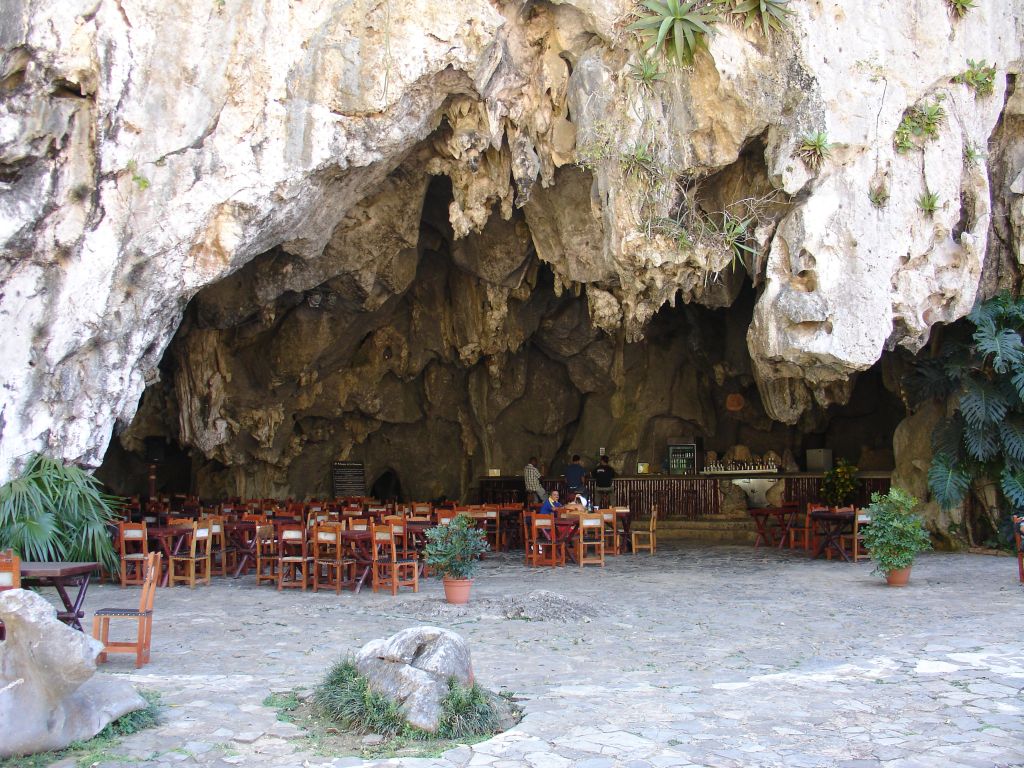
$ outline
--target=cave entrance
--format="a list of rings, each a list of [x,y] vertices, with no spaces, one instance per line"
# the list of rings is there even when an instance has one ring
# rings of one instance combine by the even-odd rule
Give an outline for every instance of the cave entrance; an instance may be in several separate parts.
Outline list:
[[[331,495],[331,466],[338,461],[362,462],[376,498],[476,500],[483,476],[520,474],[529,456],[537,456],[551,474],[560,474],[574,452],[592,469],[603,448],[620,474],[632,474],[639,463],[662,469],[671,440],[699,435],[707,451],[783,455],[802,468],[806,449],[826,445],[854,463],[869,454],[877,467],[891,461],[884,448],[903,412],[880,365],[860,377],[850,406],[815,410],[794,426],[777,423],[765,415],[745,340],[757,294],[752,282],[727,270],[715,286],[718,308],[680,301],[663,307],[647,322],[642,340],[627,341],[623,330],[604,331],[591,320],[591,283],[567,281],[565,265],[542,259],[593,258],[603,240],[591,211],[592,178],[575,166],[559,169],[554,187],[537,191],[522,209],[495,203],[489,219],[457,237],[452,221],[460,222],[458,200],[448,176],[431,176],[410,160],[340,221],[319,257],[275,247],[194,297],[132,424],[116,436],[98,475],[118,493],[145,492],[145,438],[158,436],[174,447],[176,489],[208,498],[323,498]],[[751,175],[738,172],[731,185]]]
[[[370,496],[381,501],[396,502],[404,501],[400,479],[398,473],[394,470],[389,468],[380,474],[370,487]]]

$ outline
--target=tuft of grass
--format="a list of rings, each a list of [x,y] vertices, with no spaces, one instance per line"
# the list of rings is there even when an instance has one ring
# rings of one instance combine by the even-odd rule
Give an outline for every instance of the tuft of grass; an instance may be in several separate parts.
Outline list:
[[[988,66],[984,59],[979,62],[969,58],[968,63],[968,69],[955,77],[954,82],[963,83],[974,90],[976,98],[989,96],[993,94],[996,74],[996,67]]]
[[[930,217],[937,211],[939,202],[937,194],[926,191],[920,195],[917,201],[918,206],[924,214]]]
[[[458,739],[493,734],[497,729],[499,724],[497,715],[492,704],[483,690],[475,683],[468,687],[461,686],[455,678],[449,678],[448,683],[448,693],[441,702],[442,712],[439,724],[438,734],[441,738]]]
[[[315,711],[323,717],[336,721],[353,730],[362,733],[377,733],[391,738],[408,728],[397,705],[369,688],[367,679],[359,674],[352,659],[346,659],[333,666],[324,680],[314,691],[311,703]]]
[[[817,170],[831,154],[831,146],[826,131],[816,131],[802,137],[800,145],[797,149],[796,153],[811,170]]]
[[[984,154],[974,143],[970,143],[965,146],[963,154],[965,164],[969,167],[974,167],[984,158]]]
[[[273,693],[267,696],[262,702],[263,706],[273,708],[278,710],[277,719],[284,722],[293,722],[294,719],[291,714],[299,707],[300,703],[295,691],[282,694],[278,693]]]

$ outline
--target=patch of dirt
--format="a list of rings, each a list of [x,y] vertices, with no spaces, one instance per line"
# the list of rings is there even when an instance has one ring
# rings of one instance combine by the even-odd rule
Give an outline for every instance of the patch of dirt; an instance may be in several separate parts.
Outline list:
[[[560,623],[589,623],[594,617],[592,607],[547,590],[534,590],[525,594],[505,597],[475,600],[466,605],[453,605],[445,603],[433,606],[429,616],[447,618],[474,617],[529,621],[544,621]]]

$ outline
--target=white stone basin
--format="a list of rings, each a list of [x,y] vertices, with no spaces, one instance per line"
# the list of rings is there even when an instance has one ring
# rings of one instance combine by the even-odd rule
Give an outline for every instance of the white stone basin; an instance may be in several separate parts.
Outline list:
[[[747,497],[748,507],[753,508],[759,508],[768,506],[766,495],[767,491],[778,482],[781,482],[776,478],[744,478],[731,480],[731,482],[742,489]]]

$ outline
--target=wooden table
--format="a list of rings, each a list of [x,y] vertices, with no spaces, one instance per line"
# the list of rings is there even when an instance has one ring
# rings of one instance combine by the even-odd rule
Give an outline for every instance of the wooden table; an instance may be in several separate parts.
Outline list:
[[[762,543],[768,546],[777,546],[780,550],[784,546],[799,511],[798,507],[766,507],[748,509],[757,529],[757,537],[754,544],[755,549]],[[776,526],[770,527],[768,523],[773,517],[776,521]],[[773,531],[777,531],[779,535],[778,542],[773,541],[774,535]]]
[[[98,562],[23,562],[20,566],[22,586],[51,586],[55,588],[66,610],[57,612],[57,618],[75,629],[83,631],[80,620],[84,615],[82,608],[92,573],[100,566]],[[68,593],[67,587],[78,586],[78,591],[73,601]]]
[[[810,557],[817,558],[828,552],[837,552],[845,562],[850,562],[849,558],[841,545],[841,538],[843,534],[852,533],[856,512],[813,511],[810,515],[812,525],[816,526],[820,539],[818,546]]]
[[[179,525],[175,526],[147,526],[147,538],[157,542],[164,556],[163,561],[166,566],[159,586],[167,587],[168,583],[172,557],[179,554],[182,546],[193,530],[192,526]]]
[[[245,570],[250,560],[255,563],[256,547],[256,521],[225,521],[222,526],[229,545],[239,554],[238,563],[233,575],[237,579]]]
[[[354,592],[358,593],[363,586],[373,566],[372,543],[372,536],[370,530],[342,530],[341,535],[342,541],[353,544],[353,556],[356,561],[357,570],[361,565],[363,570],[356,582]]]

